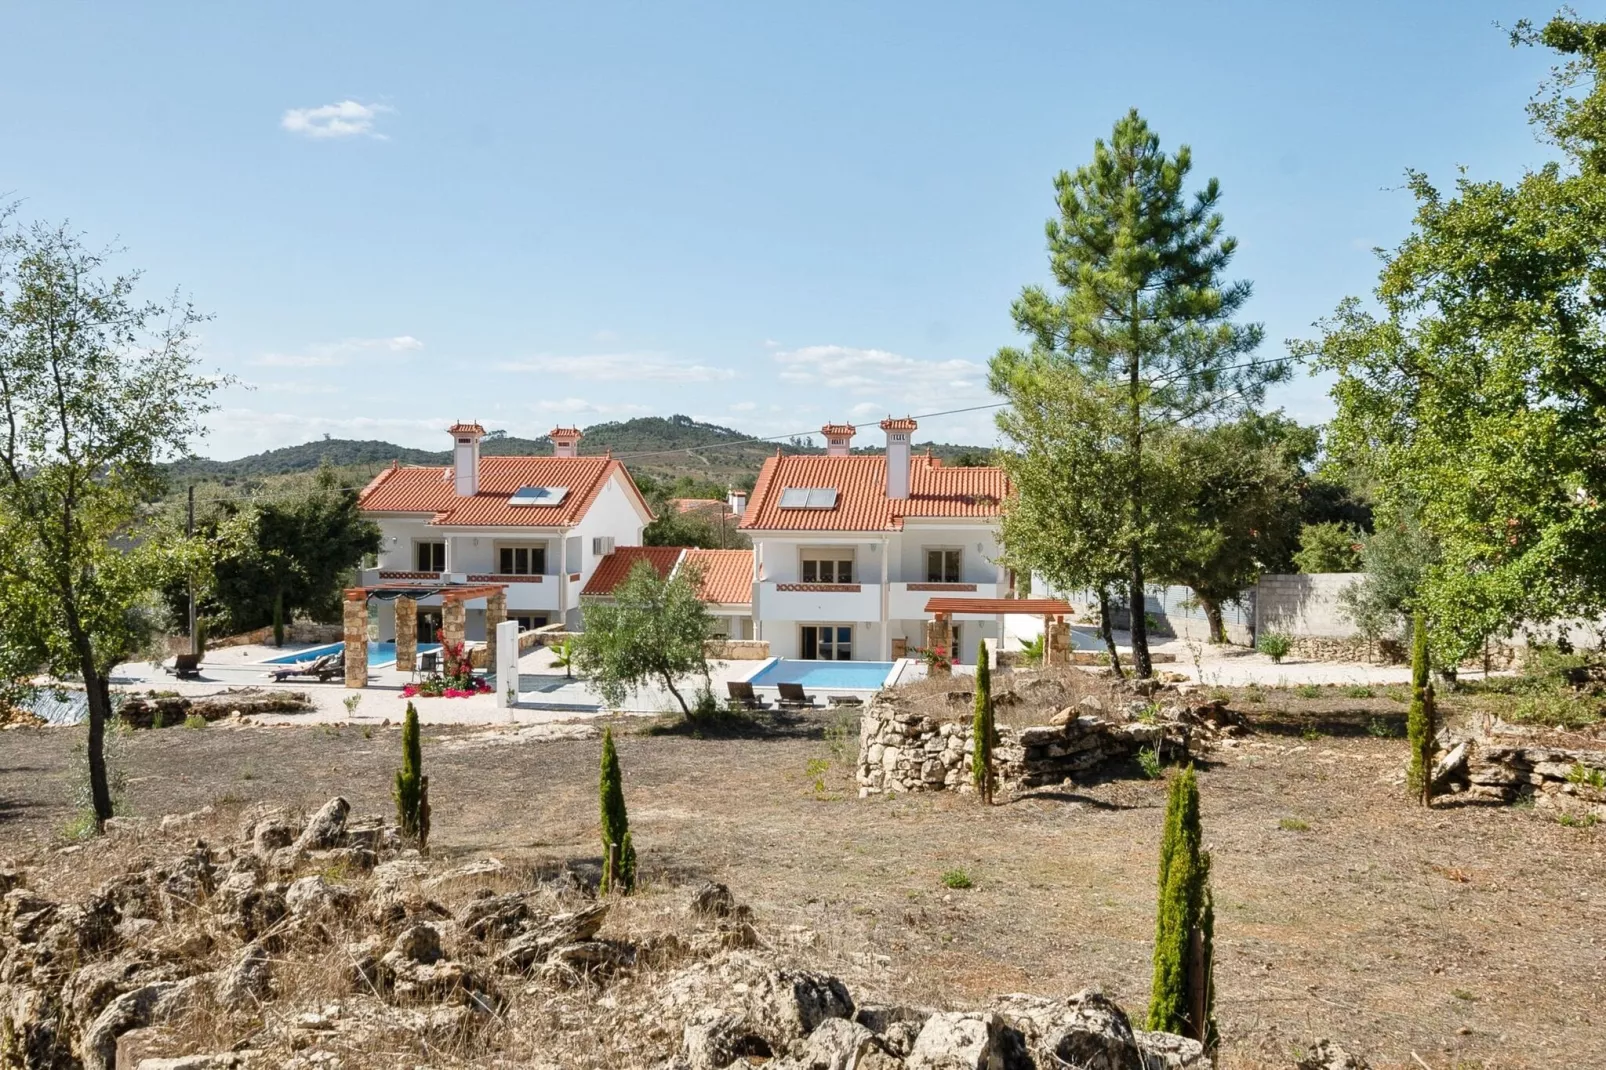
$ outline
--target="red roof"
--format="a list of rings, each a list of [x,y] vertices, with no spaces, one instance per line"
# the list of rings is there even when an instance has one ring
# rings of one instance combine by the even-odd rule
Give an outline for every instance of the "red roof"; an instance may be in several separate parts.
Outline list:
[[[431,514],[431,525],[507,527],[567,527],[578,521],[616,472],[650,517],[650,509],[621,462],[600,456],[570,458],[493,456],[480,458],[479,492],[471,496],[457,495],[451,466],[395,466],[380,473],[359,495],[360,508],[365,512]],[[561,502],[550,506],[511,506],[508,499],[523,487],[566,487],[568,492]]]
[[[701,511],[729,511],[728,502],[715,499],[681,498],[669,499],[680,514]]]
[[[851,437],[855,435],[856,431],[855,425],[849,424],[825,424],[821,430],[822,434],[829,436],[842,436]]]
[[[1006,615],[1015,614],[1064,616],[1073,613],[1073,607],[1063,599],[1030,598],[1010,599],[955,596],[942,596],[929,599],[924,611],[931,614],[961,614]]]
[[[702,598],[709,603],[725,605],[745,605],[750,603],[753,572],[753,554],[751,550],[723,550],[675,547],[619,547],[599,562],[582,592],[583,596],[608,597],[627,577],[637,562],[645,560],[663,577],[688,566],[700,569],[703,575]]]
[[[584,436],[582,432],[579,428],[567,427],[555,427],[548,433],[548,437],[553,439],[562,438],[579,438]]]
[[[751,603],[754,566],[754,559],[752,550],[730,549],[704,549],[695,548],[686,550],[680,568],[695,567],[703,572],[702,598],[709,603],[729,605],[745,605]]]
[[[914,419],[907,417],[899,419],[889,417],[879,423],[880,428],[884,431],[903,431],[912,432],[918,429],[918,424]]]
[[[459,422],[447,429],[448,433],[453,434],[474,434],[485,435],[484,427],[476,422],[467,423]]]
[[[879,531],[902,529],[905,518],[991,519],[1000,516],[1002,501],[1012,492],[1005,472],[998,467],[968,467],[946,468],[928,455],[911,458],[910,495],[908,499],[889,499],[886,494],[886,460],[884,455],[837,456],[795,455],[770,457],[764,464],[739,527],[744,530]],[[830,509],[780,508],[781,493],[788,488],[834,488],[838,493],[837,504]]]
[[[664,578],[670,575],[684,550],[679,547],[656,547],[635,546],[631,547],[618,547],[600,561],[581,593],[585,596],[608,596],[625,580],[636,563],[645,560]]]

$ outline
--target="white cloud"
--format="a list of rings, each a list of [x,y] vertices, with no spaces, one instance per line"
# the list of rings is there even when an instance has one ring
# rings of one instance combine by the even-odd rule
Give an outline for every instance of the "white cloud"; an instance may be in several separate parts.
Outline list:
[[[536,411],[568,415],[644,415],[653,411],[650,407],[631,403],[620,403],[616,404],[596,403],[580,398],[571,397],[562,399],[544,399],[533,406]]]
[[[730,410],[734,412],[747,412],[754,411],[757,407],[757,403],[749,400],[734,403],[729,406]]]
[[[926,405],[940,403],[943,408],[975,403],[988,396],[985,365],[965,360],[926,361],[882,350],[832,345],[814,345],[775,354],[781,381],[802,385],[822,385],[860,398],[875,397],[884,403]]]
[[[365,353],[405,353],[424,349],[424,343],[408,334],[389,338],[349,339],[332,343],[317,343],[309,345],[303,353],[269,353],[250,361],[255,365],[275,367],[328,367],[346,364],[352,357]]]
[[[620,353],[612,354],[567,356],[542,354],[526,359],[500,363],[497,369],[512,372],[530,372],[590,381],[613,382],[642,381],[700,383],[730,380],[736,378],[735,370],[683,361],[655,353]]]
[[[373,130],[374,123],[380,115],[395,110],[385,105],[366,105],[349,99],[318,107],[287,109],[281,119],[281,127],[289,132],[316,139],[328,139],[364,135],[384,140],[386,136]]]

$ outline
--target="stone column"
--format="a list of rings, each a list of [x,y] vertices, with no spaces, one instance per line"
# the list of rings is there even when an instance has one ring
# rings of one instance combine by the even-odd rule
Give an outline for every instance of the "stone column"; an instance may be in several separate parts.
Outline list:
[[[464,643],[465,633],[465,606],[461,599],[443,597],[442,612],[442,637],[445,644],[457,645]]]
[[[410,597],[400,597],[395,600],[395,626],[396,660],[395,667],[398,672],[413,673],[417,668],[417,604],[415,599]]]
[[[507,606],[505,589],[487,596],[486,620],[487,658],[487,667],[489,672],[495,672],[498,665],[498,649],[497,636],[498,626],[507,620]]]
[[[1045,618],[1044,629],[1044,665],[1066,665],[1072,663],[1069,624],[1058,618]]]
[[[951,634],[948,620],[939,617],[926,623],[926,649],[934,651],[939,648],[946,651],[950,664],[954,659],[954,653],[951,648]],[[935,665],[930,670],[935,674],[948,671]]]
[[[343,607],[345,684],[349,688],[366,688],[368,672],[367,644],[368,640],[368,623],[367,592],[358,588],[346,590]]]

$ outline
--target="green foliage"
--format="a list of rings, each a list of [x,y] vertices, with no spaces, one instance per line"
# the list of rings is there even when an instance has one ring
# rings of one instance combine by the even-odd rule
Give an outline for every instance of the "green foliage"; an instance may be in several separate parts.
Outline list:
[[[1279,820],[1279,828],[1285,831],[1304,832],[1309,831],[1310,827],[1309,823],[1302,819],[1289,817],[1286,817]]]
[[[1418,171],[1406,177],[1418,205],[1413,230],[1388,258],[1378,278],[1375,315],[1353,298],[1342,303],[1316,340],[1296,348],[1337,374],[1333,453],[1342,462],[1364,463],[1375,470],[1379,532],[1399,523],[1419,523],[1429,554],[1408,609],[1425,609],[1434,621],[1434,655],[1441,665],[1453,665],[1519,624],[1598,614],[1606,607],[1606,541],[1600,538],[1606,469],[1600,462],[1600,429],[1606,421],[1606,387],[1601,343],[1606,307],[1598,298],[1606,265],[1606,24],[1578,22],[1568,14],[1535,31],[1524,23],[1513,40],[1554,49],[1566,59],[1530,116],[1562,157],[1525,173],[1513,184],[1462,176],[1445,192]]]
[[[1598,790],[1606,789],[1606,772],[1598,768],[1588,767],[1576,762],[1569,771],[1567,778],[1568,782],[1575,785],[1593,788]]]
[[[82,678],[88,702],[88,770],[92,810],[100,822],[114,814],[103,749],[113,707],[107,675],[114,665],[151,649],[162,622],[153,589],[193,566],[195,546],[157,523],[142,506],[162,491],[158,462],[186,452],[189,440],[199,435],[219,379],[197,373],[193,332],[202,318],[176,297],[160,305],[135,298],[136,274],[105,278],[106,257],[86,250],[79,236],[64,228],[12,226],[9,211],[0,206],[0,419],[7,431],[0,438],[0,680],[0,702],[32,690],[29,682],[41,673]]]
[[[1369,699],[1375,697],[1375,691],[1369,686],[1363,684],[1347,685],[1343,690],[1344,697],[1354,699]]]
[[[1259,401],[1267,382],[1286,375],[1284,364],[1241,360],[1261,342],[1261,327],[1233,322],[1251,293],[1248,282],[1228,282],[1223,276],[1237,243],[1223,233],[1215,180],[1190,198],[1183,190],[1193,160],[1186,146],[1170,157],[1136,110],[1117,122],[1110,140],[1096,142],[1091,163],[1055,178],[1059,215],[1046,224],[1051,266],[1058,291],[1028,285],[1011,309],[1018,329],[1032,341],[1028,350],[1002,349],[991,361],[989,385],[1013,404],[999,414],[999,427],[1014,445],[1002,457],[1017,478],[1016,533],[1037,531],[1018,545],[1005,537],[1014,564],[1049,574],[1038,558],[1082,579],[1064,586],[1106,588],[1119,575],[1134,606],[1141,606],[1147,559],[1163,546],[1159,524],[1175,507],[1167,503],[1170,478],[1150,479],[1161,466],[1155,447],[1177,424],[1204,425]],[[1151,675],[1147,637],[1139,612],[1133,620],[1133,646],[1138,675]],[[1049,411],[1077,417],[1072,419],[1044,420]],[[1055,467],[1066,486],[1054,486]]]
[[[945,887],[956,890],[969,889],[973,887],[973,880],[966,870],[958,867],[944,872],[939,879]]]
[[[813,780],[812,789],[817,795],[825,794],[826,789],[824,778],[825,773],[829,771],[831,762],[827,759],[815,758],[807,762],[805,768],[805,775]]]
[[[627,895],[635,889],[636,857],[631,839],[622,784],[622,774],[610,727],[605,727],[602,749],[599,787],[602,839],[603,873],[600,889],[603,895],[613,890]]]
[[[1293,556],[1293,563],[1299,572],[1309,574],[1358,572],[1362,566],[1362,554],[1367,536],[1356,524],[1340,522],[1323,522],[1302,524],[1299,536],[1299,549]]]
[[[1298,697],[1306,699],[1317,699],[1323,697],[1325,691],[1321,686],[1313,684],[1298,685],[1295,689],[1295,693]]]
[[[681,512],[676,506],[665,501],[652,503],[657,518],[643,530],[643,545],[662,546],[747,549],[752,545],[750,537],[737,529],[740,519],[722,510],[711,507]],[[716,496],[722,501],[725,496],[722,492]]]
[[[995,735],[988,654],[984,639],[978,642],[976,661],[972,734],[972,781],[982,802],[992,803],[996,780],[993,753]]]
[[[1210,857],[1203,847],[1196,773],[1189,767],[1172,780],[1161,846],[1158,880],[1159,897],[1154,958],[1154,971],[1147,1028],[1190,1036],[1213,1048],[1215,1040],[1213,970],[1213,907],[1209,881]],[[1204,977],[1190,977],[1190,947],[1194,930],[1199,930],[1203,943]],[[1204,1018],[1198,1021],[1193,1008],[1202,1003]],[[1203,982],[1203,993],[1192,989],[1189,982]]]
[[[1164,532],[1154,555],[1156,580],[1189,586],[1206,613],[1212,643],[1227,642],[1221,606],[1234,601],[1264,573],[1284,573],[1293,568],[1293,553],[1300,531],[1308,469],[1319,450],[1316,429],[1302,426],[1279,414],[1251,414],[1201,430],[1178,429],[1169,436],[1170,469],[1177,488],[1175,514],[1156,520]]]
[[[1407,719],[1407,735],[1411,749],[1411,761],[1407,778],[1409,790],[1425,805],[1430,805],[1432,794],[1431,774],[1435,755],[1436,724],[1434,694],[1429,674],[1427,629],[1423,612],[1417,611],[1413,623],[1412,668],[1412,697]]]
[[[682,569],[666,580],[648,562],[638,561],[608,603],[588,603],[583,607],[584,629],[576,643],[574,654],[575,668],[590,681],[608,705],[621,708],[630,692],[648,683],[662,683],[677,701],[688,720],[695,714],[676,685],[677,679],[694,673],[708,680],[708,667],[703,645],[713,623],[699,595],[703,577],[694,569]]]
[[[1369,720],[1367,728],[1368,734],[1377,738],[1394,738],[1398,736],[1398,731],[1394,724],[1384,717],[1374,716]]]
[[[393,796],[397,806],[398,822],[403,837],[417,844],[421,851],[426,851],[430,827],[430,809],[428,799],[428,777],[422,773],[421,738],[417,712],[413,702],[408,702],[402,731],[403,763],[396,776]]]
[[[274,624],[276,642],[282,642],[282,627],[300,614],[325,622],[339,619],[341,593],[366,555],[379,552],[381,539],[380,528],[359,513],[357,488],[344,483],[334,468],[325,464],[310,478],[284,487],[274,496],[248,501],[224,501],[197,521],[197,535],[210,550],[207,570],[198,579],[198,611],[230,634]],[[187,580],[177,579],[165,588],[166,598],[176,617],[186,608]]]
[[[1144,747],[1139,750],[1136,757],[1140,768],[1146,778],[1151,779],[1158,779],[1162,773],[1163,763],[1157,748],[1153,747]]]
[[[206,719],[199,714],[191,713],[186,718],[184,722],[184,727],[191,729],[205,729],[208,725]]]
[[[1580,828],[1591,828],[1598,824],[1599,820],[1598,816],[1593,813],[1578,815],[1564,813],[1558,816],[1558,823],[1565,827]]]
[[[1034,637],[1021,641],[1021,659],[1024,664],[1030,666],[1041,665],[1046,647],[1047,634],[1040,634]]]
[[[1292,646],[1291,638],[1284,633],[1274,632],[1267,632],[1260,636],[1257,643],[1257,647],[1261,653],[1265,654],[1276,663],[1280,663],[1282,659],[1288,655]]]

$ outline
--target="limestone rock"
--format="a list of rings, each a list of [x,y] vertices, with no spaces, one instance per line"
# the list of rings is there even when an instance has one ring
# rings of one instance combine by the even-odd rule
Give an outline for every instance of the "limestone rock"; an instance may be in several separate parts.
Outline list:
[[[608,904],[601,903],[577,912],[554,915],[537,928],[509,940],[495,962],[500,969],[524,970],[544,961],[553,949],[561,945],[578,943],[592,939],[600,928],[608,913]]]
[[[1213,1063],[1199,1042],[1173,1034],[1133,1030],[1141,1057],[1143,1070],[1213,1070]]]
[[[271,976],[269,955],[260,943],[252,942],[241,949],[231,964],[221,972],[216,981],[216,997],[220,1003],[250,1003],[261,1000],[268,995]]]
[[[687,907],[692,914],[707,917],[726,918],[735,915],[740,909],[728,887],[717,882],[706,882],[693,890]]]
[[[1318,1038],[1310,1047],[1296,1066],[1296,1070],[1368,1070],[1369,1065],[1364,1058],[1351,1054],[1340,1046],[1326,1038]]]
[[[795,1046],[795,1053],[774,1062],[775,1070],[859,1070],[866,1065],[867,1057],[882,1050],[873,1032],[861,1024],[845,1018],[826,1018],[800,1043]]]
[[[519,893],[496,895],[488,893],[472,900],[459,911],[456,920],[459,926],[472,936],[482,940],[490,938],[505,938],[523,931],[530,925],[533,913],[526,897]]]
[[[285,892],[285,903],[290,915],[299,918],[322,918],[342,915],[352,908],[354,897],[349,890],[329,883],[319,874],[296,879]]]
[[[391,953],[404,961],[427,965],[435,963],[442,958],[442,951],[439,930],[434,926],[426,923],[412,926],[401,933],[393,943]]]
[[[1019,1033],[1010,1028],[999,1014],[990,1012],[933,1013],[922,1029],[905,1063],[906,1070],[1029,1070],[1030,1065]]]
[[[329,849],[339,845],[350,806],[345,798],[337,796],[329,800],[314,814],[292,845],[302,851]]]
[[[123,1034],[171,1014],[180,1006],[193,988],[193,978],[185,982],[160,982],[144,986],[119,996],[108,1005],[83,1034],[79,1047],[85,1070],[111,1070],[115,1063],[118,1038]]]

